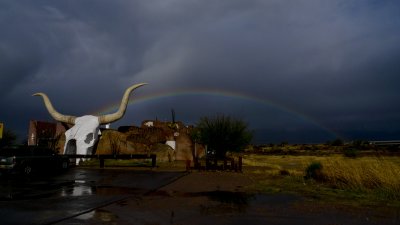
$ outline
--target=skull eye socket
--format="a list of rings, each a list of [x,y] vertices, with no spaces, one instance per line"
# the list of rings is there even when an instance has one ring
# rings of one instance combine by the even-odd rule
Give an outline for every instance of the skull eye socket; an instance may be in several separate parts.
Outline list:
[[[87,144],[89,144],[93,139],[93,133],[89,133],[86,137],[87,138],[83,141]]]

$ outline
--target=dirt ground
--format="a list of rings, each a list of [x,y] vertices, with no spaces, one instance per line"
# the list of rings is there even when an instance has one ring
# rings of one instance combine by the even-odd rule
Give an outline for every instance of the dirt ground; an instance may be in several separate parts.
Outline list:
[[[262,194],[252,191],[252,185],[256,183],[256,178],[248,173],[192,171],[179,179],[157,190],[140,197],[134,197],[109,205],[67,221],[61,224],[137,224],[150,225],[175,224],[308,224],[400,224],[400,209],[377,210],[372,207],[351,207],[338,204],[332,205],[293,194]]]

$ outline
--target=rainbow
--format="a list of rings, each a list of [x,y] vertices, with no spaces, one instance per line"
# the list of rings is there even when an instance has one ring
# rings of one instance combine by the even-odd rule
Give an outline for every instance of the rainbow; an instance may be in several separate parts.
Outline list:
[[[191,96],[199,96],[222,97],[236,99],[236,100],[249,101],[258,104],[265,105],[292,115],[304,121],[306,121],[327,132],[334,137],[339,137],[341,136],[334,131],[324,126],[316,120],[302,113],[296,111],[287,107],[280,105],[270,100],[237,92],[232,92],[224,90],[202,89],[182,89],[178,90],[170,91],[165,91],[142,96],[132,96],[129,101],[128,105],[137,104],[147,103],[153,101],[174,97]],[[115,112],[118,108],[121,102],[117,101],[105,106],[95,111],[92,115],[102,115]]]

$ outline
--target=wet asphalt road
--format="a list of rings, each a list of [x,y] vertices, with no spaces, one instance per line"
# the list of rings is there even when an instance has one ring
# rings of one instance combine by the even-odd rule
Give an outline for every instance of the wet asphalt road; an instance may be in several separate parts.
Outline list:
[[[155,172],[151,170],[109,169],[77,168],[71,168],[70,170],[61,174],[49,174],[32,176],[28,178],[23,176],[0,176],[0,224],[54,224],[68,218],[74,217],[90,211],[96,208],[121,200],[134,196],[140,196],[144,194],[157,189],[167,184],[184,175],[182,172]]]

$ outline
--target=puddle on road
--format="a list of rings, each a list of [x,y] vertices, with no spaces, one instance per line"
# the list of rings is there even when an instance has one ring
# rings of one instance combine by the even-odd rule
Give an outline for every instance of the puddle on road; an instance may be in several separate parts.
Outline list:
[[[74,219],[81,220],[89,220],[91,219],[103,222],[107,222],[108,223],[114,221],[119,217],[113,213],[103,209],[98,209],[78,216]]]
[[[243,192],[220,191],[200,192],[190,192],[182,193],[178,192],[156,191],[141,197],[140,200],[135,200],[135,203],[126,200],[122,202],[118,202],[114,207],[98,209],[75,218],[75,222],[83,220],[93,222],[94,224],[102,222],[116,222],[120,219],[129,221],[133,220],[139,224],[165,224],[165,221],[170,221],[171,225],[175,221],[185,218],[197,218],[204,222],[203,224],[212,224],[216,216],[245,216],[255,212],[261,207],[268,207],[277,203],[283,206],[287,205],[299,200],[299,197],[288,195],[272,195],[250,194]]]
[[[260,206],[276,205],[287,205],[299,200],[301,199],[297,196],[289,195],[274,195],[252,194],[241,192],[219,191],[214,191],[210,192],[205,192],[195,193],[191,196],[206,196],[212,202],[215,204],[205,204],[200,206],[200,213],[203,215],[234,214],[244,214],[251,208],[256,208]]]
[[[55,182],[37,183],[26,185],[16,185],[12,186],[2,187],[0,195],[0,201],[26,200],[33,199],[37,199],[53,197],[74,197],[95,195],[100,196],[123,195],[131,195],[136,194],[143,190],[135,188],[125,187],[103,186],[96,186],[94,182],[90,182],[82,180],[76,180],[74,181]]]
[[[75,181],[75,185],[62,187],[61,191],[60,196],[64,197],[73,196],[81,196],[96,195],[100,196],[121,195],[130,195],[137,194],[140,190],[141,189],[126,187],[102,186],[91,185],[91,184],[84,181],[83,181],[77,180],[79,181]]]
[[[29,199],[38,199],[43,198],[50,197],[58,193],[61,187],[73,185],[75,183],[72,181],[64,181],[60,182],[34,182],[29,184],[21,183],[14,183],[7,185],[1,186],[0,201],[24,200]]]
[[[264,204],[273,203],[275,204],[280,203],[286,203],[296,201],[301,198],[293,195],[273,195],[253,194],[244,192],[230,191],[222,191],[216,190],[218,191],[200,192],[188,192],[184,193],[174,192],[158,191],[149,193],[145,196],[152,196],[175,197],[207,197],[209,200],[222,203],[241,205],[246,205],[250,203]]]
[[[389,216],[379,218],[363,211],[360,215],[356,212],[348,212],[338,209],[330,208],[322,209],[322,211],[313,211],[303,212],[298,210],[297,203],[303,201],[302,197],[286,194],[273,194],[269,195],[257,194],[249,194],[242,192],[216,191],[191,193],[183,193],[158,191],[147,195],[142,196],[134,201],[130,200],[125,200],[113,205],[106,206],[81,215],[71,219],[62,224],[66,225],[79,224],[166,224],[277,224],[306,224],[310,223],[321,224],[325,224],[327,219],[333,224],[397,224],[399,223]]]
[[[78,185],[80,186],[63,187],[61,190],[60,196],[63,197],[67,197],[74,196],[74,197],[78,196],[82,196],[93,195],[96,189],[90,186],[82,185]]]
[[[195,196],[203,196],[208,197],[208,199],[218,204],[208,204],[200,205],[200,214],[203,215],[226,214],[229,213],[236,213],[238,214],[245,213],[249,205],[255,197],[254,195],[243,192],[216,191],[210,192],[201,192],[194,195]]]
[[[293,195],[276,195],[278,194],[271,195],[255,194],[243,192],[233,191],[224,191],[216,190],[218,191],[200,192],[187,192],[183,193],[175,192],[157,191],[149,193],[145,196],[151,196],[174,197],[207,197],[209,200],[221,203],[240,205],[247,205],[251,203],[264,204],[285,204],[296,201],[300,200],[301,198],[297,196]]]
[[[237,212],[235,213],[245,212],[248,205],[252,202],[257,199],[257,195],[245,193],[246,192],[240,192],[224,191],[216,190],[218,191],[202,192],[198,192],[176,193],[169,193],[165,191],[158,191],[147,194],[147,196],[178,197],[192,198],[195,197],[206,197],[210,201],[217,204],[203,205],[200,206],[200,210],[201,214],[210,214],[214,211],[219,211],[219,212],[223,211],[228,212]]]
[[[223,203],[235,204],[240,205],[247,205],[249,201],[250,200],[254,198],[254,194],[248,194],[244,192],[240,192],[220,191],[212,191],[210,192],[202,192],[196,193],[192,196],[205,196],[209,198],[211,200]]]

